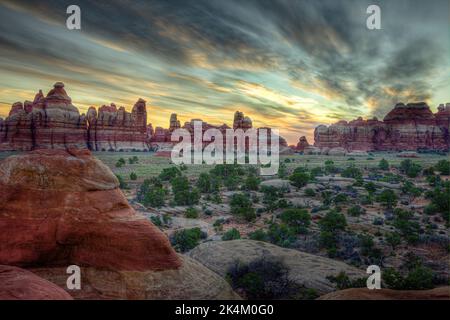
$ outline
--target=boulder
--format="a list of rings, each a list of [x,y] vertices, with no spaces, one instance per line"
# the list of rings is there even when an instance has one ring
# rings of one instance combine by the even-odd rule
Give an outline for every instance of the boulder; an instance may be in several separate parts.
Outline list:
[[[191,250],[188,255],[223,277],[227,274],[228,270],[234,263],[237,260],[243,263],[248,263],[265,255],[280,258],[290,270],[289,274],[292,279],[308,288],[313,288],[320,294],[328,293],[335,290],[334,286],[326,277],[331,275],[335,276],[344,270],[351,278],[365,277],[364,271],[339,261],[295,250],[283,248],[268,243],[249,240],[233,240],[229,241],[206,242]]]
[[[70,149],[46,149],[8,157],[0,162],[0,264],[11,265],[31,269],[40,276],[61,286],[67,279],[66,267],[77,264],[82,270],[82,290],[73,294],[77,298],[140,298],[170,298],[201,299],[206,298],[229,299],[237,297],[224,280],[216,276],[207,269],[177,255],[171,246],[166,236],[147,219],[134,211],[119,188],[117,179],[108,167],[92,156],[88,150]]]

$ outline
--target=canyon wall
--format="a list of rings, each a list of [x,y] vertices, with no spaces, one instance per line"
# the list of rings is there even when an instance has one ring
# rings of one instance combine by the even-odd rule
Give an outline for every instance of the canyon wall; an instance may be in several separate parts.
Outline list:
[[[450,114],[450,104],[440,105],[437,113],[433,114],[428,105],[422,102],[422,103],[397,104],[385,117],[382,122],[377,119],[363,120],[361,117],[355,120],[349,122],[345,121],[341,121],[329,126],[321,125],[316,128],[314,134],[314,146],[321,149],[321,153],[326,153],[335,148],[342,148],[348,151],[402,151],[409,150],[413,151],[422,150],[449,150],[450,144],[449,132]]]

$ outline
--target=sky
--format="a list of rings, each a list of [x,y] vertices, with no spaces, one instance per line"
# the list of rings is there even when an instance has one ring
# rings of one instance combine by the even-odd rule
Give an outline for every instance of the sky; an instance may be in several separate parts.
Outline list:
[[[449,1],[367,1],[363,0],[345,1],[248,0],[84,1],[70,0],[44,1],[0,0],[0,117],[6,117],[13,102],[31,100],[40,88],[46,93],[56,81],[62,81],[75,106],[85,113],[90,105],[98,107],[112,102],[129,110],[140,97],[147,101],[148,122],[156,126],[168,127],[170,114],[176,112],[182,123],[194,118],[200,118],[212,124],[232,123],[234,111],[239,110],[250,116],[255,127],[267,126],[278,129],[291,145],[304,135],[312,143],[314,127],[321,124],[330,124],[342,119],[382,117],[398,102],[427,102],[434,112],[440,103],[450,102],[450,54]],[[66,26],[66,7],[76,3],[81,9],[81,30],[68,30]],[[375,3],[381,8],[381,30],[370,30],[366,27],[367,7]]]

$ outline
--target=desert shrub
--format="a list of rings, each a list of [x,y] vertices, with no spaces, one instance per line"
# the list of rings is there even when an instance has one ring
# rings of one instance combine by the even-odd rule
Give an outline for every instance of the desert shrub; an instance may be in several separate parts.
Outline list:
[[[419,234],[420,226],[418,222],[412,220],[413,216],[413,213],[399,208],[394,209],[394,215],[393,226],[397,229],[400,234],[407,242],[412,244],[416,243],[419,239]]]
[[[135,164],[139,162],[139,160],[137,156],[132,156],[134,157],[128,158],[129,165],[130,164]]]
[[[162,225],[162,221],[160,217],[158,216],[153,216],[151,217],[150,218],[151,222],[156,226],[161,227]]]
[[[278,171],[278,177],[282,179],[286,177],[287,175],[287,169],[285,164],[284,163],[280,163]]]
[[[340,231],[345,230],[347,224],[346,221],[345,216],[339,213],[334,210],[330,210],[319,222],[320,234],[319,240],[321,247],[327,249],[328,255],[333,258],[336,255],[338,242],[337,237]]]
[[[389,169],[389,162],[385,159],[384,158],[380,160],[378,166],[379,169],[384,171],[388,171]]]
[[[240,181],[240,177],[239,176],[231,175],[230,176],[226,176],[223,181],[224,185],[227,189],[231,191],[233,190],[237,190]]]
[[[434,167],[429,167],[424,169],[423,169],[422,173],[423,175],[429,177],[427,176],[431,176],[434,175],[434,171],[435,171]]]
[[[223,229],[224,219],[222,218],[218,219],[213,223],[213,226],[216,232],[222,231]]]
[[[410,181],[405,181],[402,186],[401,190],[403,194],[405,194],[409,196],[409,202],[412,202],[415,198],[420,196],[422,193],[422,189],[417,187]]]
[[[388,209],[390,209],[396,205],[398,201],[398,200],[397,196],[393,190],[389,189],[385,189],[376,197],[376,201],[380,203]]]
[[[350,288],[361,288],[366,287],[366,283],[367,279],[365,278],[350,279],[350,277],[343,271],[341,271],[338,275],[334,276],[327,276],[326,278],[331,282],[335,284],[337,290],[342,290]]]
[[[434,274],[432,270],[420,264],[413,267],[404,275],[403,275],[398,271],[392,268],[385,269],[382,275],[382,279],[386,286],[391,289],[400,290],[421,290],[430,289],[434,287]]]
[[[210,170],[210,174],[214,176],[218,176],[223,178],[231,176],[240,176],[244,174],[245,173],[241,166],[237,164],[217,164],[214,168]]]
[[[248,234],[249,239],[257,241],[268,241],[268,239],[267,235],[265,231],[261,229],[257,229],[259,230],[255,230],[255,231]]]
[[[371,195],[367,195],[360,198],[360,204],[363,205],[372,205],[373,203],[373,197]]]
[[[173,247],[180,252],[184,252],[188,251],[192,249],[198,245],[201,239],[206,238],[206,233],[202,232],[200,228],[192,228],[190,229],[178,230],[174,232],[170,239]]]
[[[285,203],[283,202],[285,202],[283,198],[285,191],[285,190],[281,188],[277,188],[273,186],[263,186],[260,188],[263,195],[263,202],[266,206],[266,210],[270,212],[272,212],[278,208],[283,207]]]
[[[209,193],[218,191],[219,187],[218,183],[213,182],[218,180],[214,179],[213,180],[209,173],[201,173],[197,181],[197,186],[198,190],[202,193]]]
[[[174,194],[174,202],[178,205],[191,205],[198,204],[200,197],[199,191],[195,188],[191,188],[187,177],[183,176],[177,176],[171,180],[172,190]]]
[[[393,233],[388,233],[385,237],[386,242],[391,246],[394,251],[396,247],[401,244],[401,236],[396,232],[391,232]]]
[[[159,179],[160,179],[163,181],[169,181],[176,177],[181,176],[181,172],[180,169],[174,166],[168,168],[166,168],[165,167],[159,175]]]
[[[134,181],[137,180],[137,174],[135,172],[131,172],[129,177],[131,178],[129,179]]]
[[[116,173],[116,176],[119,182],[119,188],[122,189],[128,189],[128,185],[121,175],[117,175]]]
[[[244,182],[244,189],[247,190],[257,191],[259,189],[259,185],[261,181],[258,177],[252,174],[248,176],[247,177]]]
[[[349,208],[348,207],[347,213],[348,215],[357,217],[363,214],[365,214],[365,209],[358,205],[356,205]]]
[[[289,179],[294,186],[298,188],[302,188],[303,187],[310,181],[310,177],[308,173],[302,172],[294,172],[293,174],[289,176]],[[299,169],[298,167],[296,170]]]
[[[236,193],[238,194],[233,194],[230,201],[231,213],[245,220],[246,221],[251,221],[255,219],[256,217],[255,211],[252,205],[251,199],[246,194],[242,193]]]
[[[311,222],[311,217],[307,210],[303,209],[288,209],[283,212],[280,216],[281,221],[293,229],[297,233],[303,234],[307,233],[309,227]]]
[[[237,260],[228,271],[226,275],[235,291],[242,292],[246,299],[253,300],[290,299],[303,297],[313,299],[317,297],[317,295],[294,282],[289,275],[289,268],[278,258],[264,256],[245,264]]]
[[[336,204],[340,203],[344,203],[348,202],[348,198],[347,194],[343,193],[341,193],[337,194],[333,199],[333,202]]]
[[[118,169],[119,168],[125,165],[126,163],[125,159],[121,158],[119,159],[118,159],[115,165]]]
[[[195,219],[199,217],[199,214],[197,210],[193,207],[190,207],[186,209],[185,213],[185,217],[191,219]]]
[[[367,191],[369,194],[373,194],[377,189],[376,185],[372,182],[367,182],[364,186],[364,187]]]
[[[441,175],[450,175],[450,161],[446,160],[440,160],[436,165],[435,167],[437,171],[439,171]]]
[[[164,206],[165,202],[166,191],[162,188],[155,187],[147,191],[142,197],[141,203],[145,206],[153,207],[157,208],[163,206]]]
[[[333,161],[331,160],[326,160],[324,164],[326,164],[325,165],[324,169],[326,174],[334,174],[339,172],[338,168],[335,166]]]
[[[341,174],[342,177],[352,178],[356,179],[357,178],[362,177],[362,173],[360,169],[353,165],[350,165],[343,170]]]
[[[407,175],[408,177],[413,178],[417,177],[418,175],[422,170],[422,168],[420,164],[414,162],[409,159],[404,159],[400,164],[400,168],[401,172]]]
[[[315,167],[311,169],[310,172],[311,179],[313,179],[318,176],[322,176],[324,172],[322,168],[320,167]]]
[[[314,190],[315,189],[310,188],[306,188],[304,191],[305,196],[310,197],[314,197],[316,194]]]
[[[236,240],[241,238],[240,232],[235,228],[233,228],[229,230],[222,236],[222,239],[223,241]]]
[[[372,264],[380,264],[381,262],[382,257],[382,253],[380,249],[376,247],[372,237],[369,235],[361,235],[359,236],[360,244],[360,251],[361,255],[366,257],[369,259],[369,263]]]
[[[445,181],[447,182],[442,183],[440,187],[436,187],[431,191],[427,192],[427,196],[430,200],[430,204],[425,208],[425,212],[428,214],[440,213],[445,220],[449,223],[450,207],[450,181]]]
[[[274,223],[270,225],[270,226],[267,232],[267,238],[268,242],[269,242],[282,247],[289,247],[295,242],[296,238],[296,233],[294,229],[285,224],[280,224]]]

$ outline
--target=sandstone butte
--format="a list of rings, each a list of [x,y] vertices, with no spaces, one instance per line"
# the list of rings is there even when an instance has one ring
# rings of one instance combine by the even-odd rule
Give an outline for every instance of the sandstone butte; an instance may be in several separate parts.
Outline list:
[[[68,291],[74,298],[89,299],[169,299],[173,298],[204,299],[229,299],[237,297],[224,280],[203,266],[189,258],[177,255],[164,234],[144,217],[137,214],[129,204],[119,188],[118,181],[108,167],[91,155],[88,149],[42,149],[8,157],[0,162],[0,264],[24,268],[64,289],[67,279],[66,268],[74,263],[82,268],[82,290]],[[3,280],[0,276],[0,296],[5,295]],[[19,281],[18,289],[24,284]],[[21,276],[19,270],[15,276]]]
[[[307,147],[305,152],[326,154],[336,148],[342,148],[339,152],[346,151],[350,152],[355,151],[417,151],[421,149],[426,150],[438,150],[447,151],[450,147],[449,127],[450,123],[450,103],[439,105],[438,110],[434,115],[427,103],[398,103],[385,117],[382,122],[375,118],[369,120],[357,119],[349,122],[341,121],[329,126],[321,125],[316,128],[314,134],[314,147]]]
[[[147,109],[145,100],[139,99],[134,105],[131,112],[126,111],[122,106],[118,108],[115,104],[101,106],[98,110],[94,107],[90,107],[86,114],[80,114],[79,110],[72,103],[71,99],[66,92],[62,82],[57,82],[45,97],[41,90],[37,93],[33,101],[17,102],[12,105],[9,116],[5,119],[0,118],[0,151],[26,151],[43,148],[50,149],[63,149],[72,147],[85,148],[95,151],[146,151],[151,150],[170,151],[175,142],[171,142],[171,134],[175,129],[182,128],[188,130],[193,136],[193,121],[202,121],[203,132],[211,128],[219,129],[223,134],[230,127],[225,124],[218,126],[214,126],[199,119],[194,119],[181,126],[176,114],[171,115],[168,130],[161,127],[154,128],[151,124],[147,124]],[[237,111],[234,116],[233,128],[246,130],[252,127],[252,120],[241,112]],[[279,137],[281,153],[290,151],[284,138]]]

